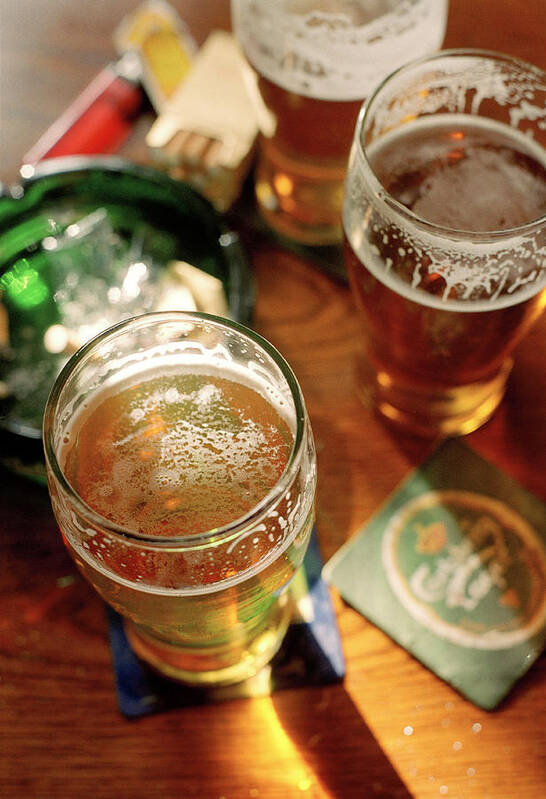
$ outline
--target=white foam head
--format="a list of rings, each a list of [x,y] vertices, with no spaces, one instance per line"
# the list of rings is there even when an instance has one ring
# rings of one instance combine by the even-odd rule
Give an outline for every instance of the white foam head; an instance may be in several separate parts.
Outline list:
[[[363,100],[392,69],[408,60],[435,50],[441,45],[445,31],[447,12],[447,0],[232,0],[232,17],[236,34],[249,60],[259,73],[288,91],[321,100]]]
[[[474,311],[505,307],[524,301],[538,293],[546,284],[546,217],[542,216],[512,229],[477,232],[458,229],[456,218],[450,226],[431,223],[406,208],[389,195],[372,170],[373,153],[404,132],[445,125],[453,130],[471,126],[483,132],[485,136],[500,136],[513,147],[546,167],[545,133],[546,129],[546,78],[540,70],[509,58],[476,52],[449,51],[432,58],[411,64],[394,74],[377,91],[361,114],[352,148],[347,177],[343,215],[345,232],[356,254],[377,279],[404,296],[418,303],[447,310]],[[407,255],[415,265],[412,282],[402,282],[374,242],[381,236],[391,238],[387,243],[390,248],[397,246],[401,255]],[[443,296],[434,296],[420,289],[424,274],[442,276],[446,287]],[[496,197],[485,198],[492,185],[486,175],[472,175],[476,192],[481,192],[480,202],[496,202]],[[498,119],[490,118],[482,112],[484,99],[497,110]],[[458,299],[450,299],[454,288]]]

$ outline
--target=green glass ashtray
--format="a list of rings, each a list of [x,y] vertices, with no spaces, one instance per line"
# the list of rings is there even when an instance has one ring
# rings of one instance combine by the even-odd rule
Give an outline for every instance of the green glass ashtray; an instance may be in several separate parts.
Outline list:
[[[0,462],[25,475],[43,478],[41,431],[43,409],[54,379],[71,354],[96,333],[121,319],[161,308],[159,295],[166,296],[165,278],[172,264],[184,264],[222,294],[226,315],[247,325],[251,318],[254,296],[251,274],[237,235],[228,228],[209,202],[189,185],[173,180],[152,168],[135,165],[114,157],[89,158],[73,157],[44,161],[15,186],[1,187],[0,202]],[[170,283],[166,293],[172,297],[173,291],[183,300],[188,294],[186,287],[180,291]]]

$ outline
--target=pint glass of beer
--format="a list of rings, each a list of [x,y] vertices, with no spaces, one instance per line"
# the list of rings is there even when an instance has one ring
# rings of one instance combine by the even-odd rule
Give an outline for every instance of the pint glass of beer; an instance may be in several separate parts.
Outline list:
[[[389,419],[417,433],[433,436],[466,434],[484,423],[499,405],[512,364],[512,351],[546,304],[546,74],[539,69],[506,56],[480,51],[447,51],[403,67],[385,80],[363,108],[357,125],[348,168],[343,214],[348,272],[364,331],[364,353],[359,368],[359,387],[364,397]]]
[[[341,212],[344,174],[354,128],[361,103],[387,74],[406,61],[437,50],[444,37],[448,0],[232,0],[232,20],[235,33],[248,60],[258,74],[260,93],[274,120],[273,129],[261,138],[255,177],[255,193],[261,214],[272,229],[294,241],[310,245],[331,244],[341,240]]]
[[[80,569],[104,600],[124,617],[127,634],[135,652],[159,672],[191,685],[210,686],[234,683],[250,677],[268,662],[279,648],[290,618],[289,582],[303,560],[313,523],[316,470],[313,440],[301,391],[290,367],[267,340],[235,323],[202,314],[164,312],[135,317],[103,332],[72,357],[54,385],[44,415],[44,443],[51,502],[67,548]]]

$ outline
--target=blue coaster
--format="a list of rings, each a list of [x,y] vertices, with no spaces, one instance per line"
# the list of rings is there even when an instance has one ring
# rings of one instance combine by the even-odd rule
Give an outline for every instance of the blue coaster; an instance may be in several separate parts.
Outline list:
[[[121,617],[112,608],[107,608],[110,638],[118,701],[121,712],[128,718],[135,718],[175,708],[233,699],[268,695],[275,691],[302,686],[328,684],[342,680],[345,673],[345,663],[335,615],[328,588],[321,578],[322,561],[314,530],[302,568],[292,581],[291,588],[299,615],[290,625],[280,650],[271,663],[254,677],[238,685],[211,689],[188,687],[159,675],[138,659],[132,650],[126,637]]]

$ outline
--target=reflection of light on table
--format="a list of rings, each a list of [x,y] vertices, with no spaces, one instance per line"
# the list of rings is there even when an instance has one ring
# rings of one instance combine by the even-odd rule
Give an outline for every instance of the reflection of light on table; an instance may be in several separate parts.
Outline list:
[[[253,707],[260,716],[259,726],[262,731],[261,745],[275,755],[275,760],[283,767],[276,775],[281,785],[288,787],[295,787],[304,793],[314,787],[314,779],[305,764],[296,746],[284,729],[280,722],[272,701],[269,697],[254,702]]]

